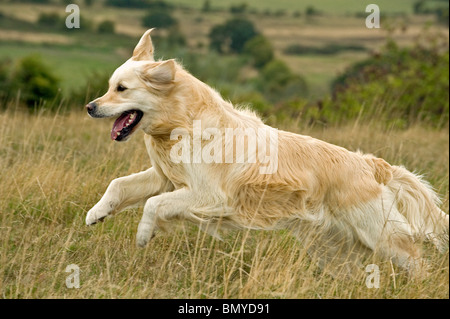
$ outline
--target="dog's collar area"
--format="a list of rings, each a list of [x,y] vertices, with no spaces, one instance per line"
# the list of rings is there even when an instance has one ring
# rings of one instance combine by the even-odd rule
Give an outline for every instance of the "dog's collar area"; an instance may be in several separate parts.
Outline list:
[[[144,112],[137,110],[131,110],[133,111],[128,111],[121,114],[116,120],[113,125],[111,132],[111,139],[117,141],[122,141],[126,139],[130,135],[133,133],[133,130],[142,118]]]

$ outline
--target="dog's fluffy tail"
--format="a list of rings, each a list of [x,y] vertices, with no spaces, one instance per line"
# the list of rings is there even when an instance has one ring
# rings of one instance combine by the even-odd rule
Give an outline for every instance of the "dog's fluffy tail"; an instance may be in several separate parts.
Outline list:
[[[449,215],[442,211],[439,207],[441,203],[439,198],[432,188],[432,186],[420,176],[414,174],[401,166],[391,166],[392,178],[386,186],[393,192],[399,212],[404,215],[410,224],[415,235],[433,242],[439,250],[444,251],[448,249],[449,231]]]

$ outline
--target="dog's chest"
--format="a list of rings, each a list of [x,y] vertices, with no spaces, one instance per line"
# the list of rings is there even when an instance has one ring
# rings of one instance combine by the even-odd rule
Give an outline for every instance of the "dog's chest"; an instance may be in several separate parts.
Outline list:
[[[149,135],[145,135],[145,142],[148,154],[153,167],[161,174],[167,177],[172,183],[175,187],[175,189],[181,188],[189,185],[190,184],[187,177],[184,166],[179,163],[175,163],[171,160],[170,155],[170,145],[163,144],[156,141]]]

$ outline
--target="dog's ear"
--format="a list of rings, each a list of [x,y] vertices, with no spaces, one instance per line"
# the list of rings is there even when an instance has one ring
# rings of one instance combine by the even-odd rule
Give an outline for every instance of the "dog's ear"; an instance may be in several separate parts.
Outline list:
[[[153,45],[150,34],[154,28],[147,30],[143,35],[135,48],[133,52],[133,55],[131,59],[137,61],[154,61],[154,54],[153,56],[154,50]]]
[[[150,63],[146,65],[140,70],[139,69],[138,74],[143,81],[149,86],[157,90],[161,91],[169,89],[175,78],[176,68],[175,61],[172,59],[164,61],[157,63]]]

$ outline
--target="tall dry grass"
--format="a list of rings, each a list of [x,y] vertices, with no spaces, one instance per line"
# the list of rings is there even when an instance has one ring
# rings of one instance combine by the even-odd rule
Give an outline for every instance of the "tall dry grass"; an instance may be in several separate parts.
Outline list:
[[[142,139],[142,133],[138,133],[128,143],[114,143],[108,138],[112,120],[93,120],[83,112],[74,111],[67,114],[32,114],[16,108],[0,112],[0,253],[0,290],[2,298],[449,298],[449,277],[448,254],[440,254],[430,247],[424,249],[432,267],[430,277],[411,280],[388,262],[375,260],[380,269],[380,287],[369,289],[365,283],[367,275],[363,270],[351,281],[345,278],[333,278],[319,270],[299,243],[286,232],[241,231],[225,234],[224,241],[220,242],[199,231],[195,227],[185,223],[169,234],[158,234],[144,250],[135,247],[135,234],[142,210],[130,210],[91,227],[84,226],[86,212],[100,199],[111,179],[145,169],[150,165]],[[402,164],[427,176],[444,200],[443,209],[448,212],[449,148],[448,131],[435,131],[416,126],[404,131],[384,130],[372,122],[348,126],[324,128],[314,127],[283,126],[288,129],[317,137],[353,150],[360,149],[383,157],[393,164]],[[68,289],[65,284],[68,274],[64,271],[70,263],[80,266],[80,289]]]

